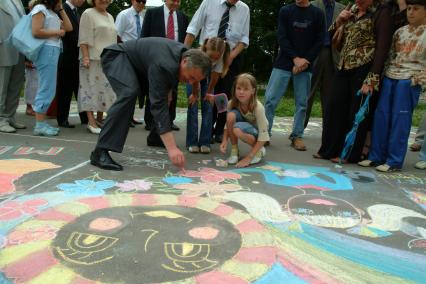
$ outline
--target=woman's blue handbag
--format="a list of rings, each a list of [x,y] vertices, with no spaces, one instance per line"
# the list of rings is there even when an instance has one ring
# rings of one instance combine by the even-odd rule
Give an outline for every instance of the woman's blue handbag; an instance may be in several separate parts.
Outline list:
[[[45,41],[44,39],[39,39],[34,37],[32,33],[32,15],[24,15],[20,20],[16,26],[15,26],[10,35],[9,38],[10,43],[21,53],[27,58],[32,61],[36,60],[39,52]]]

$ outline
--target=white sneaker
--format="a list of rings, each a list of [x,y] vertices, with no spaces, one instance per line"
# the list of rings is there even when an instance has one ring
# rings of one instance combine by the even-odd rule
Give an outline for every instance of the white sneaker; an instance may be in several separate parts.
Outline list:
[[[266,155],[266,150],[263,146],[255,155],[252,159],[250,163],[251,164],[255,164],[260,162],[262,158]]]
[[[211,152],[211,148],[207,146],[202,145],[200,149],[200,152],[206,154],[210,153]]]
[[[192,153],[199,153],[199,151],[200,151],[198,146],[190,146],[188,149],[189,152]]]
[[[8,133],[12,133],[16,132],[16,129],[13,127],[7,124],[0,126],[0,132]]]
[[[238,163],[239,158],[238,154],[239,156],[238,148],[233,148],[231,151],[231,153],[228,159],[228,164],[234,164]]]

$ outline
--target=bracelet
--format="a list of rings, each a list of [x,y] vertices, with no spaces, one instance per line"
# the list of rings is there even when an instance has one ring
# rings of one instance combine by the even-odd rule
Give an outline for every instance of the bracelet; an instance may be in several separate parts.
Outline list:
[[[62,8],[58,10],[57,13],[58,13],[64,10],[63,8]]]

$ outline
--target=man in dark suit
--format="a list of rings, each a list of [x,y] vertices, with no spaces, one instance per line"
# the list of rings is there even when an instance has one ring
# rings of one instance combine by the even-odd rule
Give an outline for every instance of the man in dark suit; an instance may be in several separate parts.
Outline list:
[[[178,81],[193,84],[205,78],[210,71],[211,62],[208,56],[202,51],[195,49],[188,50],[183,44],[163,38],[152,37],[134,40],[112,45],[104,49],[101,58],[103,70],[117,96],[116,100],[109,110],[104,126],[101,131],[95,150],[91,154],[91,164],[104,169],[115,170],[122,170],[122,166],[115,162],[107,151],[122,152],[129,128],[129,121],[132,117],[135,103],[138,95],[143,87],[144,82],[150,82],[149,97],[151,101],[151,110],[153,117],[153,131],[159,134],[168,152],[171,162],[179,168],[183,168],[185,161],[183,154],[176,145],[175,139],[171,128],[168,107],[168,98],[170,93],[175,87]]]
[[[63,43],[63,52],[59,59],[56,97],[57,101],[57,122],[60,127],[70,128],[74,128],[75,126],[69,123],[68,119],[73,92],[76,99],[77,99],[79,86],[79,62],[78,58],[79,54],[78,40],[80,15],[77,9],[79,7],[86,1],[84,0],[67,0],[63,5],[63,7],[72,24],[73,28],[72,32],[67,32],[62,39]],[[88,119],[86,113],[82,111],[79,115],[82,124],[87,124]]]
[[[147,10],[142,26],[141,37],[164,37],[183,43],[185,38],[187,26],[189,21],[186,15],[182,12],[178,10],[180,6],[180,0],[165,0],[165,4],[162,6],[150,9]],[[173,123],[176,116],[177,90],[177,85],[172,94],[172,101],[170,102],[169,111],[173,131],[180,128]],[[146,124],[145,128],[149,131],[152,123],[152,115],[150,111],[150,102],[148,96],[146,100],[145,114],[144,119]],[[160,145],[152,145],[154,146],[162,146]],[[148,143],[152,144],[156,143]]]

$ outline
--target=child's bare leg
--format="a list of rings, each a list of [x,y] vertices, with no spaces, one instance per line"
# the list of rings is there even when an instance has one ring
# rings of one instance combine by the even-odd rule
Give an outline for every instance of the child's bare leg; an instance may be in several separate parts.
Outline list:
[[[252,147],[256,144],[257,140],[256,139],[253,135],[245,133],[240,129],[238,128],[234,128],[233,131],[234,136],[235,136],[242,141],[247,144],[251,146]]]
[[[232,145],[237,145],[238,143],[238,137],[234,135],[233,129],[236,121],[236,117],[235,113],[231,112],[228,112],[227,114],[226,129],[227,133]]]

